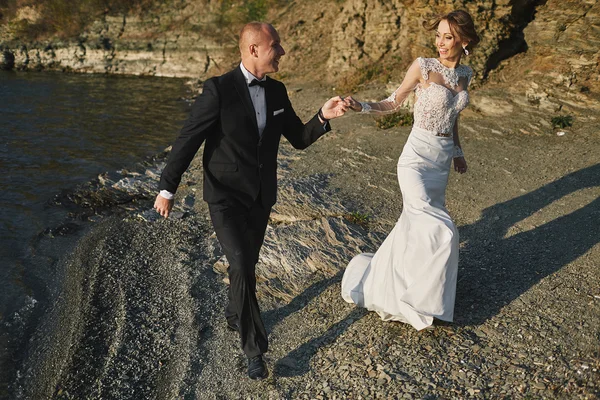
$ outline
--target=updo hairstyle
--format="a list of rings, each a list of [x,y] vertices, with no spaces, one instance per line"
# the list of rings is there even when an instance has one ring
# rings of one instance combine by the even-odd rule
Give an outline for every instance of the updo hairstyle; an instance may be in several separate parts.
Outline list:
[[[432,31],[437,29],[442,19],[447,21],[453,34],[461,39],[461,41],[468,41],[467,49],[470,53],[475,46],[480,42],[480,39],[476,32],[473,20],[468,12],[461,10],[456,10],[446,14],[437,16],[432,21],[423,21],[423,26],[427,29]]]

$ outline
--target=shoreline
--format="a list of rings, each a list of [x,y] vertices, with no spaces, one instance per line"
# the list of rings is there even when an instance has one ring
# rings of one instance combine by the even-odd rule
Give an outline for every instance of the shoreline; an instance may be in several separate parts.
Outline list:
[[[53,226],[48,226],[30,239],[30,248],[29,263],[42,263],[41,267],[43,271],[38,271],[29,279],[38,280],[47,273],[52,277],[51,281],[46,280],[29,287],[31,303],[14,313],[6,323],[8,339],[11,343],[9,354],[11,359],[24,361],[28,353],[36,353],[36,347],[45,347],[36,343],[32,348],[30,344],[35,336],[41,337],[47,333],[52,334],[59,345],[53,347],[53,352],[60,353],[60,348],[69,349],[69,345],[61,346],[68,336],[58,334],[66,328],[56,321],[60,320],[70,325],[75,323],[64,316],[76,313],[75,301],[82,297],[82,272],[73,266],[69,260],[72,254],[76,252],[80,242],[95,231],[108,218],[122,218],[127,212],[131,213],[130,205],[145,197],[142,191],[144,180],[136,180],[145,169],[151,174],[153,164],[158,166],[164,161],[165,151],[152,156],[146,156],[135,164],[117,171],[101,173],[98,177],[69,189],[62,190],[47,201],[47,206],[59,211],[64,217]],[[10,371],[2,371],[9,376],[7,390],[15,394],[22,390],[22,382],[26,381],[21,365],[13,365]],[[42,343],[52,343],[52,340],[44,339]],[[51,314],[61,314],[60,319]],[[17,338],[20,344],[13,344]],[[58,357],[54,354],[49,359]]]

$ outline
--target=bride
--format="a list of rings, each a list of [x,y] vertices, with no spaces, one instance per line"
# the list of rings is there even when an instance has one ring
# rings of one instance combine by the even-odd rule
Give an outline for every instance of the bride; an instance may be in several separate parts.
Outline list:
[[[362,113],[383,114],[397,111],[410,92],[415,91],[414,125],[398,161],[397,172],[403,200],[403,210],[395,226],[375,254],[366,253],[355,256],[348,265],[342,281],[342,297],[347,301],[376,312],[384,320],[393,320],[408,323],[418,330],[431,326],[434,318],[452,322],[455,300],[459,245],[458,232],[445,207],[445,192],[452,159],[455,171],[462,174],[468,170],[458,135],[458,114],[467,106],[469,99],[467,88],[472,77],[472,69],[460,63],[462,55],[467,55],[479,41],[471,16],[465,11],[457,10],[440,17],[430,24],[423,24],[430,30],[436,30],[436,45],[439,54],[438,58],[417,58],[412,64],[399,88],[388,99],[375,103],[360,102],[351,97],[347,100],[351,108]]]

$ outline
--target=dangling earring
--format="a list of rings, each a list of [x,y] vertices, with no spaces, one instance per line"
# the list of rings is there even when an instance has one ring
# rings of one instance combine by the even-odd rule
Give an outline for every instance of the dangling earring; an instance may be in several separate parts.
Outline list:
[[[466,47],[467,46],[463,47],[463,50],[466,56],[470,55],[469,54],[469,52]]]

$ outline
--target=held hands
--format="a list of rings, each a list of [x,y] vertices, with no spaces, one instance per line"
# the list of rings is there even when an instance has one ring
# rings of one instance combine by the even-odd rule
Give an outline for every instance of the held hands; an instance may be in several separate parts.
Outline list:
[[[321,109],[323,117],[327,119],[332,119],[343,116],[347,111],[348,109],[352,109],[354,111],[359,112],[363,109],[361,103],[354,99],[353,97],[349,96],[347,97],[337,96],[328,100]]]
[[[459,173],[463,174],[467,172],[467,164],[465,158],[461,156],[462,157],[457,157],[453,158],[454,166],[454,170]]]
[[[174,201],[173,199],[169,200],[163,197],[159,194],[156,198],[154,205],[154,208],[159,214],[165,218],[169,218],[168,217],[173,207]]]
[[[337,96],[330,99],[325,103],[321,109],[323,117],[328,120],[340,117],[344,115],[348,108],[347,98],[346,100],[340,96]]]

